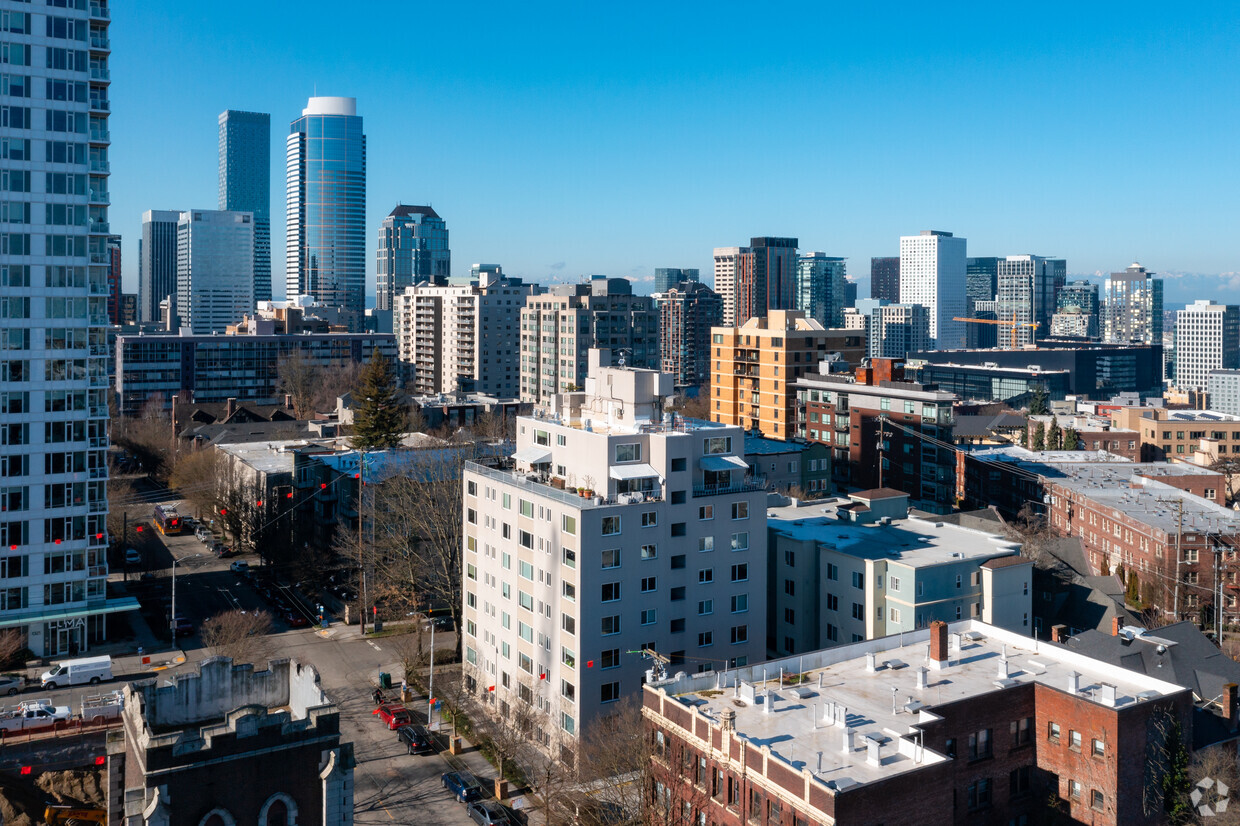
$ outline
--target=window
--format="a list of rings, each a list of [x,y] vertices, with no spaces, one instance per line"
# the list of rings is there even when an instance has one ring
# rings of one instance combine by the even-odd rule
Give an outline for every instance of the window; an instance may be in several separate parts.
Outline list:
[[[533,537],[532,533],[524,530],[519,530],[519,544],[524,547],[530,549],[534,547]]]
[[[732,515],[732,520],[749,519],[748,502],[742,501],[732,503],[731,507]]]
[[[621,555],[619,549],[609,549],[601,552],[601,568],[608,569],[619,568],[621,564]]]
[[[893,575],[889,577],[889,589],[893,591],[901,591],[901,581],[899,577]]]
[[[857,603],[852,603],[852,618],[859,620],[864,620],[864,605]]]
[[[1061,734],[1060,727],[1058,723],[1052,721],[1048,723],[1048,740],[1058,742]]]
[[[704,568],[699,570],[699,584],[707,584],[713,582],[713,568]]]
[[[969,809],[978,809],[990,805],[991,801],[991,782],[987,777],[976,781],[968,786],[967,793],[967,804]]]
[[[833,594],[827,593],[827,606],[828,610],[835,611],[839,611],[839,605],[838,596]]]
[[[657,609],[645,609],[641,611],[641,616],[640,621],[642,625],[654,625],[657,621]]]
[[[1070,730],[1069,735],[1069,748],[1076,751],[1080,751],[1082,744],[1082,736],[1080,732],[1075,730]]]
[[[708,599],[699,601],[698,606],[698,615],[708,615],[713,614],[713,600]]]
[[[567,514],[563,514],[561,519],[563,532],[572,535],[576,535],[576,517]]]
[[[1082,792],[1082,784],[1076,780],[1069,780],[1069,794],[1070,798],[1079,800]]]
[[[791,596],[795,596],[795,582],[790,579],[785,579],[784,586],[785,594]]]
[[[1093,755],[1101,757],[1105,756],[1105,744],[1101,739],[1094,738],[1092,741],[1092,751]]]
[[[1105,808],[1105,799],[1103,793],[1099,790],[1095,789],[1091,791],[1091,807],[1096,810],[1101,811]]]
[[[685,630],[685,619],[683,618],[671,619],[669,629],[672,634],[683,633]]]
[[[743,613],[748,611],[748,594],[741,594],[731,596],[731,613]]]
[[[671,461],[671,471],[676,472],[686,471],[687,467],[687,459],[682,457],[683,458],[673,458]]]
[[[621,663],[620,658],[620,648],[604,650],[601,654],[600,661],[600,667],[603,669],[610,669],[619,667]]]
[[[601,521],[601,532],[603,536],[621,534],[621,516],[604,516]]]
[[[576,618],[566,614],[562,614],[562,630],[571,635],[575,635]]]
[[[743,563],[739,564],[731,565],[731,582],[737,582],[746,581],[748,578],[748,567],[747,563]]]
[[[686,596],[686,590],[685,586],[677,586],[670,589],[670,601],[683,601]]]
[[[569,734],[575,734],[575,720],[571,715],[562,712],[561,717],[561,728]]]
[[[973,760],[988,758],[992,756],[992,729],[982,729],[969,734],[968,749],[968,759]]]
[[[571,568],[576,568],[577,560],[577,556],[576,551],[568,548],[562,548],[562,561],[564,566]]]
[[[669,500],[671,504],[684,504],[686,500],[686,492],[683,490],[674,490],[676,491],[671,491]]]
[[[889,610],[889,621],[893,623],[901,623],[901,613],[899,609],[892,607]]]
[[[641,444],[638,443],[615,444],[615,463],[636,462],[640,462],[642,457]]]
[[[1010,787],[1009,792],[1011,797],[1016,797],[1029,792],[1031,788],[1031,768],[1028,766],[1022,766],[1010,772],[1009,779],[1009,783]]]
[[[827,568],[827,580],[838,581],[838,567],[834,564],[828,563]]]
[[[686,556],[682,554],[678,554],[671,557],[671,569],[684,569],[686,566]]]
[[[714,536],[705,536],[699,538],[698,547],[699,545],[699,552],[709,552],[714,550]]]
[[[785,550],[784,554],[785,564],[789,567],[795,567],[795,552],[791,550]]]
[[[864,578],[865,576],[863,572],[852,572],[852,586],[859,589],[864,589]]]
[[[618,601],[621,597],[621,587],[620,582],[610,582],[608,583],[603,583],[601,587],[601,602],[607,602]]]
[[[641,515],[641,525],[643,528],[648,527],[652,527],[657,525],[657,512],[653,511],[648,512],[643,512]]]
[[[747,625],[740,625],[731,627],[731,645],[747,643]]]
[[[620,698],[620,684],[618,681],[609,683],[602,684],[600,688],[600,702],[603,703],[617,702]]]
[[[676,537],[682,537],[686,535],[686,523],[673,523],[671,526],[671,536]]]
[[[534,508],[534,503],[531,501],[520,499],[519,502],[519,512],[521,516],[533,518]]]
[[[705,647],[713,645],[713,632],[709,631],[698,633],[698,647]]]
[[[575,601],[576,593],[576,585],[567,581],[562,581],[562,596],[570,601]],[[525,604],[529,596],[523,592],[519,592],[519,596],[522,607],[531,608],[531,606]]]
[[[713,520],[713,506],[709,505],[699,506],[699,520]]]
[[[731,539],[731,549],[734,551],[741,551],[749,549],[749,532],[745,531],[732,534]]]
[[[521,639],[527,642],[533,642],[533,630],[531,626],[523,622],[519,622],[518,627],[519,635]]]
[[[621,631],[621,619],[619,615],[602,617],[601,622],[601,634],[604,636],[619,634]]]
[[[655,559],[657,556],[657,546],[654,544],[648,544],[646,545],[642,545],[640,551],[640,558],[646,560]]]
[[[1011,744],[1013,747],[1025,745],[1031,742],[1031,734],[1033,726],[1033,717],[1027,717],[1019,720],[1013,721],[1010,724]]]
[[[786,624],[795,625],[795,610],[792,608],[784,608],[784,621]]]
[[[561,652],[561,660],[563,664],[569,667],[575,667],[575,656],[574,652],[566,647],[562,647]]]
[[[534,577],[534,568],[532,563],[518,560],[519,572],[519,576],[525,579],[532,581]]]
[[[712,437],[703,440],[703,453],[710,455],[717,454],[730,453],[732,449],[732,442],[731,437]]]

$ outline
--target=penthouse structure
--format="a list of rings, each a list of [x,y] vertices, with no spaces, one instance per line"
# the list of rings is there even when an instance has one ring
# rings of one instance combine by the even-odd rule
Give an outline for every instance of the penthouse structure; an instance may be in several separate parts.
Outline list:
[[[571,750],[580,731],[639,690],[647,664],[637,650],[655,649],[689,672],[718,671],[761,659],[765,651],[766,545],[766,479],[749,475],[742,429],[664,415],[663,400],[672,390],[671,376],[653,371],[609,366],[606,351],[595,349],[584,392],[558,393],[554,404],[516,422],[516,451],[510,463],[467,463],[464,470],[463,653],[467,683],[500,714],[537,713],[546,718],[544,747]]]
[[[1100,824],[1153,824],[1165,821],[1160,784],[1171,754],[1164,733],[1177,725],[1193,748],[1194,697],[1188,688],[1095,660],[1061,645],[1046,643],[976,620],[966,620],[789,657],[713,675],[675,675],[657,671],[643,690],[643,712],[653,747],[649,795],[663,805],[718,824],[873,823],[964,824],[979,822],[1036,823],[1054,801],[1073,821]],[[1234,706],[1226,722],[1234,729]]]

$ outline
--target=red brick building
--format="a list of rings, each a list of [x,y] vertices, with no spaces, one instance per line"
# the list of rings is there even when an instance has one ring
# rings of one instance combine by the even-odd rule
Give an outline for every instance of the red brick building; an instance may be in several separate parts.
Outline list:
[[[811,824],[989,824],[1034,823],[1053,805],[1077,822],[1093,824],[1151,824],[1164,822],[1160,785],[1169,753],[1167,740],[1178,724],[1186,750],[1193,741],[1193,695],[1189,689],[1085,657],[1060,645],[1034,640],[966,619],[912,633],[834,648],[732,671],[655,682],[644,687],[643,710],[653,748],[649,803],[676,812],[682,822],[764,826],[807,826]],[[1227,728],[1235,730],[1235,708],[1230,707]]]

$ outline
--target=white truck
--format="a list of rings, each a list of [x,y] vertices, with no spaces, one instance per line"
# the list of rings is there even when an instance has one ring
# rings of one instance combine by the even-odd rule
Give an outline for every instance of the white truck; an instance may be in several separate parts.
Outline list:
[[[54,706],[49,698],[21,702],[17,707],[0,711],[0,729],[7,731],[18,731],[30,728],[42,728],[69,721],[72,717],[72,709],[67,706]]]
[[[119,718],[123,709],[124,695],[122,690],[117,690],[112,692],[84,697],[82,701],[81,715],[83,722],[88,724],[97,721]]]
[[[113,678],[111,656],[104,656],[67,660],[54,664],[53,668],[41,675],[41,684],[44,689],[53,690],[59,687],[78,685],[89,683],[93,685]]]

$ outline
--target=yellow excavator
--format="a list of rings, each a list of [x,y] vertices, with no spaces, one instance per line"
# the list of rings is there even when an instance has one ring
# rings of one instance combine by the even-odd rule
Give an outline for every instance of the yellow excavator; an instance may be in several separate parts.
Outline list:
[[[48,826],[85,826],[85,824],[106,824],[107,820],[106,811],[102,809],[82,808],[58,805],[48,805],[45,810],[43,819]]]

